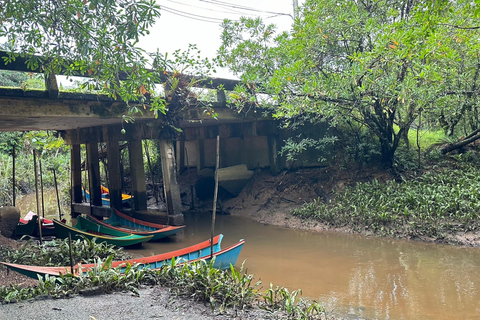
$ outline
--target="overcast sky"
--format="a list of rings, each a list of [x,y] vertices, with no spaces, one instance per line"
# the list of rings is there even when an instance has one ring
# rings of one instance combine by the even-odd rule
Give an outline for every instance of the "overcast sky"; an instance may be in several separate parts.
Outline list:
[[[220,45],[221,30],[220,25],[224,18],[238,20],[241,16],[262,17],[265,22],[276,24],[279,31],[289,30],[293,21],[293,0],[164,0],[157,0],[161,7],[161,17],[152,29],[150,35],[141,40],[139,46],[150,52],[155,52],[158,48],[161,53],[171,53],[178,49],[187,49],[189,44],[196,44],[204,57],[212,58],[216,56],[216,52]],[[220,71],[214,76],[219,77],[234,77],[225,71]],[[303,0],[297,1],[303,4]]]

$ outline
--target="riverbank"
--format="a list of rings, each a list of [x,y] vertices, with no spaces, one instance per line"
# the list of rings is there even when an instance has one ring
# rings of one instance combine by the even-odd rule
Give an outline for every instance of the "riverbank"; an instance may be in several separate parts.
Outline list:
[[[289,172],[285,171],[275,177],[264,171],[258,171],[253,178],[242,191],[238,197],[229,199],[222,203],[223,209],[228,214],[248,217],[260,223],[295,229],[315,231],[321,232],[326,230],[344,233],[355,233],[370,236],[382,236],[386,235],[374,232],[371,228],[353,228],[347,224],[339,225],[325,223],[320,219],[296,216],[291,213],[304,205],[316,201],[326,204],[333,200],[334,196],[342,193],[346,188],[351,187],[358,183],[365,183],[376,181],[381,184],[394,180],[393,176],[388,172],[377,168],[341,170],[334,167],[327,167],[323,168],[313,168]],[[428,233],[419,232],[412,234],[394,233],[393,237],[420,241],[471,247],[480,247],[480,232],[473,230],[456,230],[452,230],[433,236]],[[434,219],[430,222],[424,222],[427,228],[429,223],[438,224]],[[450,201],[456,201],[453,197]]]
[[[65,279],[57,284],[47,279],[43,282],[27,278],[15,272],[10,272],[4,267],[0,265],[0,277],[1,297],[0,320],[16,319],[129,319],[133,317],[150,318],[165,317],[171,319],[237,319],[279,319],[296,318],[300,314],[309,314],[305,319],[339,319],[325,314],[321,305],[306,299],[297,300],[295,293],[281,287],[274,288],[272,297],[252,282],[253,276],[245,274],[242,270],[229,272],[221,271],[199,261],[190,265],[168,266],[157,271],[149,270],[130,270],[128,274],[119,277],[110,271],[103,271],[95,275],[89,274],[81,279]],[[16,241],[0,236],[0,245],[6,257],[23,256],[31,252],[30,247],[21,246],[23,241]],[[5,286],[14,286],[21,289],[5,290]],[[296,302],[287,308],[287,301]],[[43,261],[43,256],[38,258]],[[117,292],[123,290],[128,292]]]
[[[276,319],[276,315],[259,309],[252,309],[236,313],[219,313],[210,309],[207,305],[179,297],[173,297],[167,288],[156,286],[139,289],[139,296],[130,293],[120,292],[108,294],[90,296],[86,295],[78,295],[70,298],[58,299],[45,298],[10,304],[2,305],[0,309],[0,320],[23,320],[27,319],[44,320],[60,319],[79,320],[89,319],[106,320],[137,319],[165,319],[188,320],[194,318],[198,320],[206,320],[211,319],[222,320],[235,318],[240,319]]]

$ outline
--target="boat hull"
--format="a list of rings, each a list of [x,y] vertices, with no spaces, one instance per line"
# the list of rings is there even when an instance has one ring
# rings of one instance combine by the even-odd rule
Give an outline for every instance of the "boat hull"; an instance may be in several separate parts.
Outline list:
[[[37,223],[38,216],[34,216],[31,220],[26,220],[25,222],[19,221],[15,229],[15,237],[29,236],[33,234],[36,227],[38,231],[38,221]]]
[[[70,233],[72,239],[81,239],[82,236],[90,240],[97,237],[97,243],[105,242],[109,244],[121,247],[138,245],[142,243],[150,240],[153,236],[140,236],[118,231],[113,232],[104,228],[79,216],[78,218],[78,222],[75,227],[71,227],[57,220],[53,220],[55,227],[55,233],[58,238],[68,238]]]
[[[102,202],[102,206],[105,206],[110,207],[110,199],[108,198],[109,196],[108,189],[102,186],[102,196],[101,198]],[[125,194],[122,194],[122,203],[124,206],[129,204],[133,197],[129,195]],[[82,189],[82,192],[85,197],[86,202],[90,202],[90,195],[88,191]],[[104,192],[104,190],[107,190],[107,192]]]
[[[102,221],[98,220],[91,216],[87,216],[88,218],[93,220],[100,224],[126,232],[139,235],[153,235],[152,241],[158,240],[163,238],[177,234],[181,230],[186,226],[174,226],[164,225],[158,224],[136,219],[121,212],[115,209],[112,209],[111,217],[109,219]]]
[[[201,243],[189,247],[174,251],[153,256],[146,257],[122,261],[115,261],[111,263],[113,268],[120,268],[120,272],[124,272],[129,263],[131,265],[139,264],[141,268],[156,269],[170,263],[174,257],[177,261],[183,262],[204,260],[208,261],[212,260],[210,239]],[[242,239],[237,243],[222,250],[220,249],[223,235],[219,235],[214,238],[213,245],[213,258],[215,259],[214,268],[228,269],[231,265],[235,265],[245,241]],[[71,273],[71,267],[52,267],[30,266],[3,262],[0,263],[6,266],[10,269],[32,278],[36,279],[48,276],[59,276],[63,274]],[[93,264],[77,264],[74,268],[74,275],[80,275],[85,273],[96,266]]]

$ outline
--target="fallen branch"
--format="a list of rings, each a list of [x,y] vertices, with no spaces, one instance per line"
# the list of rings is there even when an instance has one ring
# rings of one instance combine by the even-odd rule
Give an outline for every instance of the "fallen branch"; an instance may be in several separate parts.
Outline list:
[[[472,133],[465,138],[457,142],[448,144],[442,147],[441,150],[442,154],[446,154],[447,153],[458,149],[475,141],[479,139],[480,139],[480,129],[477,129]]]

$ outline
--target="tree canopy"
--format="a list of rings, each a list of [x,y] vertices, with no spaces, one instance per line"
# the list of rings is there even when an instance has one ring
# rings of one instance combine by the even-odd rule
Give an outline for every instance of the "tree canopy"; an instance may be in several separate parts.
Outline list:
[[[140,0],[136,1],[124,0],[11,0],[0,2],[0,19],[1,23],[0,36],[7,39],[6,46],[11,55],[4,62],[9,63],[19,56],[28,57],[28,67],[48,73],[58,73],[60,69],[66,70],[67,75],[79,74],[92,76],[100,87],[114,97],[118,97],[127,102],[137,100],[138,96],[152,90],[157,75],[147,70],[151,60],[143,49],[137,46],[140,37],[149,33],[149,29],[160,15],[160,8],[155,0]],[[125,74],[126,78],[120,82],[119,73]]]
[[[291,31],[277,36],[274,26],[268,26],[258,19],[246,19],[224,22],[223,44],[219,51],[223,63],[228,66],[247,83],[255,83],[255,91],[269,94],[275,102],[271,106],[276,116],[291,121],[301,118],[312,121],[328,117],[330,124],[363,125],[377,138],[383,164],[392,166],[398,145],[422,112],[432,125],[439,123],[453,128],[467,110],[473,113],[477,110],[479,60],[478,27],[476,23],[480,8],[474,1],[438,1],[428,2],[412,0],[367,0],[361,1],[339,0],[307,0],[301,9]],[[479,126],[476,119],[471,127]]]

